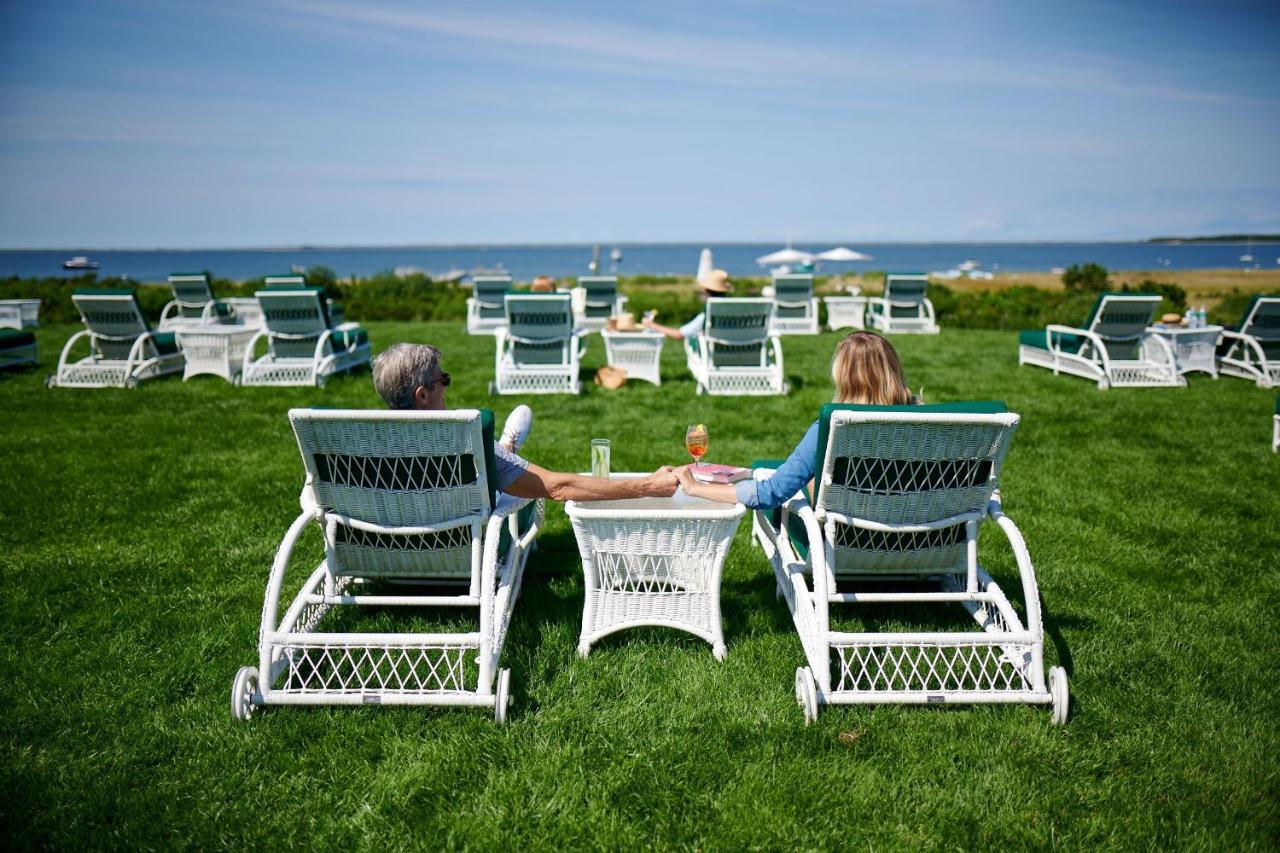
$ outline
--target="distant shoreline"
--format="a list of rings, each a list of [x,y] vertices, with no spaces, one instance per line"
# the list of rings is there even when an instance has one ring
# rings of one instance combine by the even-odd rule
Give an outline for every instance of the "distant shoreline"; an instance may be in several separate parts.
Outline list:
[[[774,245],[766,241],[601,241],[536,243],[522,242],[507,243],[491,242],[428,244],[314,244],[247,246],[106,247],[100,246],[0,247],[0,254],[40,252],[90,253],[99,252],[162,253],[193,252],[274,252],[341,251],[348,252],[477,250],[590,248],[595,245],[627,249],[665,247],[740,247]],[[1223,235],[1194,237],[1161,237],[1127,240],[893,241],[806,240],[792,242],[797,247],[821,247],[854,243],[861,247],[920,247],[925,246],[992,247],[1047,246],[1092,246],[1176,244],[1280,244],[1280,235]]]

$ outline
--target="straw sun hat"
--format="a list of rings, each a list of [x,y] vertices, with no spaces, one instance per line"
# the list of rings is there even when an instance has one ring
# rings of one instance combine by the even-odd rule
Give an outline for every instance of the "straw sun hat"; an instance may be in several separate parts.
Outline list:
[[[725,270],[719,269],[713,269],[697,281],[699,287],[707,291],[719,293],[728,293],[732,288],[728,274]]]

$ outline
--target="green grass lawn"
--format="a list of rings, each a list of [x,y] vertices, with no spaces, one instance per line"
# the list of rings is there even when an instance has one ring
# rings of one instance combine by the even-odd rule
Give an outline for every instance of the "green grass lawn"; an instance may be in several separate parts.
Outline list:
[[[1015,334],[948,331],[934,338],[895,337],[911,383],[930,401],[999,398],[1023,416],[1003,476],[1004,508],[1023,530],[1038,572],[1047,625],[1047,660],[1070,673],[1074,713],[1067,727],[1053,727],[1047,709],[1029,706],[828,708],[807,728],[792,693],[802,648],[744,519],[726,562],[722,599],[729,659],[717,664],[705,642],[667,630],[624,631],[577,658],[583,577],[564,509],[551,505],[503,656],[513,675],[512,721],[502,728],[477,709],[269,708],[246,724],[231,720],[228,695],[237,667],[254,662],[263,593],[274,551],[297,510],[303,469],[285,414],[290,406],[377,407],[367,370],[317,389],[236,388],[214,377],[154,380],[133,391],[42,388],[71,326],[40,330],[41,368],[0,375],[0,618],[5,636],[0,657],[0,821],[7,847],[131,846],[536,847],[825,848],[1121,847],[1274,848],[1280,840],[1276,638],[1280,597],[1280,459],[1269,450],[1273,394],[1242,380],[1193,375],[1188,389],[1096,390],[1094,383],[1017,365]],[[501,419],[520,401],[536,411],[526,456],[551,469],[585,470],[590,437],[612,438],[614,471],[682,463],[684,426],[700,420],[711,428],[710,460],[739,463],[787,454],[831,393],[827,366],[838,335],[785,338],[788,398],[698,398],[678,346],[667,343],[662,388],[633,384],[615,393],[587,384],[581,397],[488,398],[493,340],[463,336],[460,324],[369,324],[376,349],[401,339],[443,347],[451,407],[490,406]],[[985,531],[980,556],[1005,589],[1021,601],[1015,565],[998,532]],[[603,363],[603,343],[591,337],[585,368]],[[304,539],[310,566],[321,555],[318,533]]]

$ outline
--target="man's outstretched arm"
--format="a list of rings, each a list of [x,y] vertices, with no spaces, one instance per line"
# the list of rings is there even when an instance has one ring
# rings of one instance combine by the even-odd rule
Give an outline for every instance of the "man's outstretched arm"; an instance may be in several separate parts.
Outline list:
[[[678,482],[670,466],[664,466],[646,477],[611,480],[575,474],[550,471],[530,463],[526,471],[503,491],[516,497],[525,498],[549,498],[559,502],[574,501],[611,500],[641,497],[668,497],[675,493]]]

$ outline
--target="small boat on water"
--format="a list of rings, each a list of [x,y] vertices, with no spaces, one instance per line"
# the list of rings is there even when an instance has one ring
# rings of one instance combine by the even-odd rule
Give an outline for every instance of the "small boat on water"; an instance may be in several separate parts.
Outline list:
[[[66,270],[96,270],[100,266],[99,262],[91,261],[85,256],[75,256],[63,262],[62,267]]]

